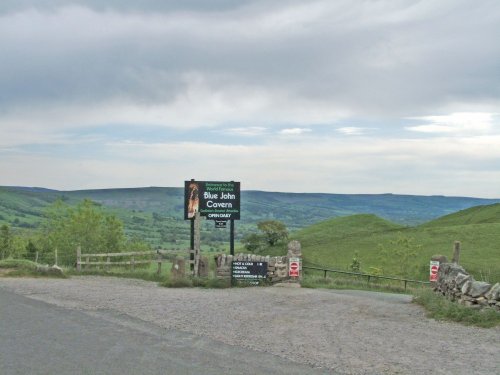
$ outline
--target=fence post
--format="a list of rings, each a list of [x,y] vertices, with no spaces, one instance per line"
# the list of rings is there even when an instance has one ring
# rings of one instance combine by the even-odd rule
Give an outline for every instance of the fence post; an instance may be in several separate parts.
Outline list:
[[[131,265],[131,269],[134,270],[135,268],[135,258],[132,254],[131,259],[131,263],[130,261]]]
[[[453,256],[452,263],[459,264],[459,260],[461,247],[461,242],[459,241],[455,241],[454,244],[454,251]]]
[[[77,260],[76,267],[78,272],[81,272],[81,247],[79,246],[77,246]],[[37,255],[38,257],[38,253],[37,251]]]
[[[58,250],[59,249],[55,248],[55,264],[57,267],[58,263]]]
[[[107,262],[106,266],[106,270],[110,271],[109,270],[110,262],[110,257],[111,256],[107,255],[106,264]]]
[[[162,261],[161,263],[162,259],[161,254],[158,250],[157,260],[158,264],[157,273],[159,276],[161,273],[161,269]]]
[[[38,251],[36,251],[35,256],[35,263],[38,263],[38,258],[39,254]]]
[[[201,245],[200,235],[201,227],[201,221],[200,214],[201,213],[197,212],[195,213],[194,226],[195,226],[194,231],[194,263],[193,276],[198,278],[199,274],[199,269]]]

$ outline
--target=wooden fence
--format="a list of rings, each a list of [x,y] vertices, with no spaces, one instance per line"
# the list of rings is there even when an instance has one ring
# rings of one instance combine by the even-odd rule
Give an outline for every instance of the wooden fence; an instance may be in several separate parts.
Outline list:
[[[136,252],[106,253],[84,254],[81,253],[81,248],[77,247],[77,256],[76,267],[77,271],[81,272],[82,268],[87,268],[91,266],[101,267],[102,265],[106,270],[113,266],[130,266],[133,271],[136,265],[156,263],[158,264],[157,273],[160,274],[162,263],[169,262],[161,256],[170,252],[167,250],[144,251]],[[145,257],[149,257],[149,259],[144,259]],[[124,258],[129,260],[123,260]],[[118,260],[114,259],[121,258]]]

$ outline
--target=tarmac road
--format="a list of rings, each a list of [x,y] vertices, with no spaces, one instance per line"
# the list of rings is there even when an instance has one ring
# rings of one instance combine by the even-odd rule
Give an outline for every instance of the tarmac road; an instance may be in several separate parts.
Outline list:
[[[90,276],[74,276],[68,279],[32,278],[0,278],[0,374],[267,374],[311,374],[318,373],[364,375],[485,375],[500,374],[500,327],[485,329],[437,321],[427,318],[421,307],[410,302],[412,296],[358,291],[345,291],[274,287],[215,289],[193,288],[163,288],[152,282],[121,278]]]
[[[178,374],[318,374],[331,373],[304,365],[290,362],[273,355],[228,345],[208,338],[170,329],[160,329],[143,321],[133,319],[129,316],[97,311],[90,313],[59,307],[25,297],[0,289],[0,375],[23,374],[34,374]]]

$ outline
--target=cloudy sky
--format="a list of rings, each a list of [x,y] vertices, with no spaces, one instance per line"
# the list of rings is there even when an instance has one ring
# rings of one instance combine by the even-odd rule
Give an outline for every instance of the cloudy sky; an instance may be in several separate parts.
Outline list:
[[[182,186],[185,179],[242,181],[242,189],[296,192],[363,193],[386,193],[470,196],[500,198],[500,1],[424,0],[420,1],[290,0],[241,1],[231,0],[136,1],[126,0],[1,0],[0,5],[0,185],[40,186],[65,190],[95,188],[151,186]]]

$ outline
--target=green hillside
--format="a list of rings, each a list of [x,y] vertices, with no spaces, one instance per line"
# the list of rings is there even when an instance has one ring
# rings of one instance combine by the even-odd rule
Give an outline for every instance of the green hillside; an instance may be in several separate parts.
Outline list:
[[[44,208],[58,199],[59,195],[57,192],[46,191],[18,190],[0,187],[0,223],[10,224],[14,227],[25,228],[33,228],[38,226],[43,218],[42,215]]]
[[[325,221],[311,226],[295,233],[293,237],[301,242],[306,263],[345,270],[349,268],[355,253],[360,261],[362,271],[371,272],[377,269],[386,275],[396,275],[400,273],[401,259],[383,254],[384,249],[391,255],[405,247],[417,254],[406,276],[424,280],[428,278],[429,261],[432,255],[441,254],[451,258],[454,240],[461,241],[462,247],[460,263],[479,280],[500,281],[500,220],[496,219],[500,211],[500,205],[494,205],[477,207],[455,213],[417,227],[406,227],[389,222],[372,215],[358,215]]]
[[[492,204],[494,205],[478,206],[473,207],[448,215],[446,215],[421,226],[423,227],[436,227],[451,226],[475,224],[496,223],[500,223],[500,204]]]
[[[318,256],[308,255],[313,260],[319,262],[325,253],[328,264],[346,267],[351,262],[354,250],[359,250],[364,266],[376,266],[378,243],[385,244],[394,239],[394,232],[406,236],[421,236],[418,241],[424,245],[424,250],[434,254],[438,252],[449,254],[453,241],[458,238],[457,233],[463,234],[464,245],[468,242],[466,235],[469,231],[474,245],[489,238],[486,232],[476,242],[474,228],[458,230],[454,221],[458,214],[449,215],[416,228],[405,226],[418,224],[470,207],[500,202],[500,200],[456,197],[395,195],[391,194],[327,194],[289,193],[254,191],[241,191],[242,220],[236,223],[236,239],[242,238],[247,233],[256,231],[256,223],[263,220],[274,219],[282,221],[294,232],[307,227],[296,235],[304,237],[304,241],[312,245],[320,244]],[[127,235],[131,237],[136,236],[145,240],[155,247],[186,249],[189,239],[189,224],[183,218],[183,188],[159,187],[70,191],[59,191],[40,188],[12,187],[0,187],[0,224],[9,224],[15,231],[36,229],[44,219],[44,210],[58,198],[73,206],[85,198],[99,203],[123,221]],[[202,226],[202,244],[215,252],[228,250],[229,229],[215,229],[213,221],[205,221]],[[463,216],[461,223],[495,224],[495,214],[472,208],[459,213]],[[361,213],[370,214],[351,217],[346,216]],[[477,247],[471,246],[470,252],[474,252]]]

